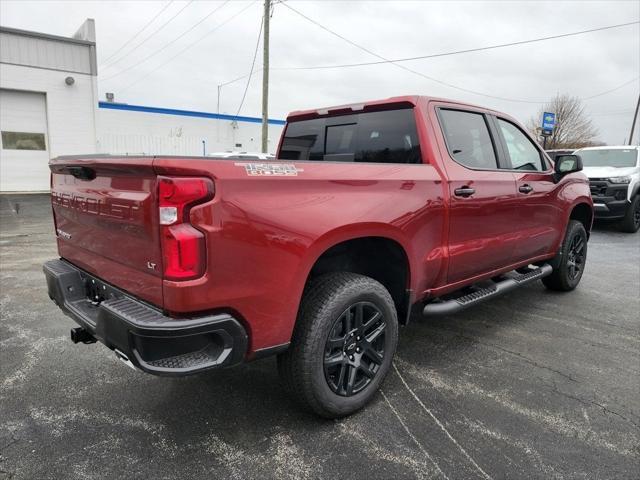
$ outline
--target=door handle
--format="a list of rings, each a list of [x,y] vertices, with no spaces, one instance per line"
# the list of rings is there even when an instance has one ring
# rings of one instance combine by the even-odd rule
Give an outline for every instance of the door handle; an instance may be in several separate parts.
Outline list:
[[[457,196],[462,197],[468,197],[474,194],[475,193],[475,189],[467,186],[463,186],[465,187],[458,188],[454,190],[454,194]]]
[[[533,189],[530,185],[526,184],[523,185],[519,187],[519,192],[527,194],[533,191]]]

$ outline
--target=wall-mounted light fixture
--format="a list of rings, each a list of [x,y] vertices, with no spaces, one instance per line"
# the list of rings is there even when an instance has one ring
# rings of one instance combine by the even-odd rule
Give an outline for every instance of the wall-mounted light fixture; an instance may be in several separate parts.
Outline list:
[[[65,82],[68,86],[72,86],[75,82],[75,81],[74,77],[70,76],[69,76],[65,78]]]

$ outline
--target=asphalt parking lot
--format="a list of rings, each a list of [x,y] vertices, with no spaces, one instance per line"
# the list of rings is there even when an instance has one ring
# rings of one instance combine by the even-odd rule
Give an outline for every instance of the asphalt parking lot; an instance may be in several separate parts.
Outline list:
[[[57,256],[47,196],[0,196],[0,478],[22,479],[105,478],[276,478],[280,479],[349,478],[385,479],[398,478],[639,478],[640,461],[640,235],[621,234],[609,226],[596,226],[590,241],[587,268],[579,289],[569,294],[551,293],[538,283],[455,316],[429,321],[416,318],[401,331],[396,363],[375,400],[367,409],[340,421],[324,421],[298,410],[280,388],[273,358],[234,368],[181,379],[158,378],[127,369],[103,345],[73,345],[67,337],[73,323],[48,300],[41,264]]]

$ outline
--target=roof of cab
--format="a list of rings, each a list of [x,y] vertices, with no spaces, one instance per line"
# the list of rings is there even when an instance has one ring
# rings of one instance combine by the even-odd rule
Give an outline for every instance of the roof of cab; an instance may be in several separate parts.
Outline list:
[[[287,121],[313,118],[327,115],[344,114],[361,111],[367,109],[374,109],[389,105],[409,104],[415,106],[422,100],[428,102],[434,101],[459,105],[468,106],[490,112],[501,113],[489,108],[461,101],[435,97],[416,95],[390,97],[385,99],[374,100],[320,108],[294,111],[289,113],[287,117]]]

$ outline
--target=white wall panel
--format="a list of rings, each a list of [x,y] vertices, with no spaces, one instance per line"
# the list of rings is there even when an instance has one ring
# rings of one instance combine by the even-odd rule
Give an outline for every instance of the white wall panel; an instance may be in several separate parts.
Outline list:
[[[51,39],[15,34],[2,31],[0,35],[0,62],[12,64],[59,70],[71,72],[91,74],[91,49],[89,45],[59,41]]]
[[[234,122],[218,119],[135,111],[99,108],[99,151],[104,153],[121,154],[178,155],[200,156],[203,152],[202,140],[206,141],[206,152],[237,150],[258,152],[261,148],[261,127],[260,123],[238,121]],[[283,126],[279,125],[269,125],[269,152],[275,152]],[[237,148],[235,144],[242,144]]]

